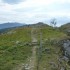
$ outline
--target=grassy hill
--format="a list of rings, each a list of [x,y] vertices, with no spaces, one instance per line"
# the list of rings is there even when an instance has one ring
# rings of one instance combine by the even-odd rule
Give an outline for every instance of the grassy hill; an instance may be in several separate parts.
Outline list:
[[[65,32],[66,31],[70,31],[70,23],[67,23],[63,25],[60,27],[60,31],[61,30]]]
[[[58,45],[58,43],[61,39],[63,39],[67,37],[67,35],[59,30],[57,29],[55,29],[51,27],[42,27],[42,28],[39,28],[37,30],[38,31],[38,38],[40,42],[43,42],[41,44],[39,44],[39,47],[37,48],[37,58],[38,60],[37,60],[37,66],[39,67],[37,68],[38,70],[60,70],[60,67],[65,66],[66,63],[65,61],[62,61],[62,63],[60,64],[59,60],[62,55],[62,52],[61,52],[61,47]],[[40,33],[42,38],[42,41],[40,41],[41,38],[40,38]],[[66,67],[67,70],[70,70]],[[40,46],[40,45],[42,45]],[[59,67],[58,67],[59,66]]]
[[[70,23],[65,23],[67,24],[62,25],[59,29],[63,32],[67,34],[69,37],[70,35]]]
[[[33,34],[37,36],[36,37],[39,43],[37,46],[38,46],[37,51],[38,54],[40,52],[38,51],[40,48],[40,33],[42,33],[42,42],[43,42],[42,46],[41,61],[39,67],[40,65],[40,69],[38,70],[45,70],[42,68],[46,68],[45,67],[49,70],[53,70],[51,69],[50,68],[50,64],[48,63],[53,61],[56,65],[58,62],[57,58],[59,55],[60,49],[57,45],[53,45],[51,42],[58,40],[59,40],[66,37],[66,33],[65,35],[64,33],[59,31],[60,30],[54,29],[51,27],[45,24],[39,23],[38,24],[30,25],[29,25],[25,27],[23,27],[15,28],[4,33],[0,35],[0,70],[14,70],[20,65],[23,63],[25,63],[28,57],[29,58],[32,54],[32,47],[34,46],[30,45],[31,43],[31,35],[32,27],[36,29],[35,30]],[[46,51],[46,49],[49,49],[49,52]],[[41,55],[37,54],[37,58],[38,57]]]
[[[27,45],[30,41],[31,43],[31,28],[17,28],[15,29],[10,31],[5,33],[6,34],[1,34],[0,37],[0,70],[14,70],[12,69],[18,66],[18,65],[24,62],[25,62],[25,61],[31,54],[31,49],[32,47],[28,45]]]
[[[70,23],[67,23],[63,25],[59,28],[70,29]]]
[[[53,38],[60,39],[66,36],[66,34],[63,34],[65,33],[58,31],[60,30],[54,29],[52,27],[49,27],[41,29],[43,36],[44,39],[48,38],[49,39]]]
[[[56,39],[59,40],[66,38],[67,36],[65,33],[55,28],[55,30],[53,27],[47,26],[45,27],[37,28],[38,34],[38,40],[40,40],[40,34],[41,32],[43,41],[45,41],[49,39],[50,40]]]

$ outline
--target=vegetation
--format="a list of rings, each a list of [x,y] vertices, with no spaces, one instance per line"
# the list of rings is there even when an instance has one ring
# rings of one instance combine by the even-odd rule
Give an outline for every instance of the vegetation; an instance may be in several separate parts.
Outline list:
[[[64,60],[61,65],[59,61],[59,60],[62,55],[61,48],[58,44],[58,42],[62,39],[67,38],[67,35],[63,32],[56,28],[55,29],[52,27],[42,23],[42,22],[37,23],[39,24],[30,25],[23,27],[16,28],[9,30],[4,33],[3,32],[0,36],[0,70],[17,70],[17,69],[20,65],[24,64],[28,61],[27,59],[32,55],[32,51],[33,45],[31,42],[31,38],[32,34],[31,36],[32,27],[34,28],[33,33],[34,36],[36,37],[38,44],[36,44],[37,48],[36,47],[36,51],[37,63],[36,61],[37,68],[34,69],[37,70],[38,67],[38,70],[60,70],[59,67],[63,65],[64,67],[66,62]],[[68,68],[67,70],[69,70]],[[40,47],[41,46],[43,47]]]
[[[53,27],[47,26],[45,27],[37,28],[38,34],[38,40],[40,40],[40,33],[42,33],[42,39],[43,41],[50,40],[60,40],[68,37],[67,36],[63,31],[62,33],[59,29],[55,28],[55,30]]]
[[[4,33],[6,34],[1,34],[0,37],[0,70],[13,70],[13,68],[18,67],[19,64],[24,63],[27,58],[31,55],[31,51],[32,47],[26,44],[30,42],[31,42],[31,36],[30,32],[31,34],[31,29],[29,28],[16,28],[15,30],[11,30],[11,31]]]
[[[43,39],[59,39],[66,36],[67,35],[63,33],[56,29],[50,28],[52,27],[49,27],[41,29],[43,37]]]
[[[69,37],[70,35],[70,23],[69,23],[62,25],[59,29],[63,32],[67,34]]]
[[[43,27],[45,28],[40,28],[39,33],[38,31],[39,35],[38,33],[39,36],[38,37],[40,41],[40,36],[39,38],[40,34],[41,31],[42,35],[42,45],[41,43],[42,47],[43,48],[39,47],[37,49],[37,54],[38,52],[37,57],[37,62],[38,70],[60,70],[60,68],[62,65],[65,66],[65,62],[64,60],[62,64],[60,64],[59,60],[62,55],[61,48],[58,43],[60,40],[65,38],[68,36],[66,34],[62,32],[57,29],[55,29],[51,27]],[[39,46],[40,46],[40,45],[39,44]],[[38,61],[39,61],[39,62],[38,63]],[[58,68],[58,66],[59,66],[59,67]]]

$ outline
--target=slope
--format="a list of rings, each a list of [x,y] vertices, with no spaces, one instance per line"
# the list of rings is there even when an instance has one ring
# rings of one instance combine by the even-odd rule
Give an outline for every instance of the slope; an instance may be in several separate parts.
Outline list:
[[[58,41],[66,37],[66,33],[65,35],[64,33],[59,31],[60,30],[53,29],[53,28],[49,26],[45,26],[41,24],[41,27],[39,24],[38,26],[36,25],[37,26],[33,25],[24,27],[16,28],[5,33],[0,35],[0,70],[19,70],[17,69],[21,70],[25,67],[24,66],[28,68],[32,66],[31,70],[46,70],[44,69],[51,70],[55,70],[51,68],[55,68],[52,66],[56,65],[56,68],[58,68],[59,62],[58,60],[59,56],[60,54],[61,56],[60,47],[57,46],[59,45],[56,45]],[[33,40],[34,44],[36,40],[37,41],[37,45],[34,46],[32,43]],[[42,34],[42,39],[40,39],[40,34]],[[33,36],[32,34],[31,36],[32,32],[31,31],[33,30]],[[39,47],[42,45],[42,48]],[[31,28],[33,27],[33,29]],[[40,53],[41,51],[41,55]],[[38,63],[39,61],[39,65]]]
[[[31,52],[32,47],[29,45],[31,41],[31,28],[25,28],[21,27],[23,28],[17,28],[8,32],[4,33],[6,34],[1,34],[0,37],[0,70],[12,70],[16,67],[20,65],[18,64],[24,63],[27,58],[31,55],[32,51]]]

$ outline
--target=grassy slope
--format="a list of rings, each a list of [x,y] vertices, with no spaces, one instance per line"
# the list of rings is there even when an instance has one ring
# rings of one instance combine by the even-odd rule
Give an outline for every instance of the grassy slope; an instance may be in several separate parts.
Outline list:
[[[31,55],[31,48],[33,48],[27,45],[24,45],[25,42],[31,42],[31,29],[29,28],[18,28],[2,35],[0,35],[0,70],[11,70],[20,64],[24,62],[25,62],[26,58]]]
[[[66,33],[69,37],[70,39],[70,23],[66,23],[68,24],[65,24],[58,28],[63,32]]]
[[[42,37],[43,41],[45,41],[49,39],[53,40],[54,39],[58,39],[59,40],[67,37],[67,35],[57,29],[53,29],[52,27],[41,27],[43,28],[38,29],[40,28],[37,28],[38,34],[38,40],[40,40],[40,31],[42,33]]]
[[[24,43],[27,42],[31,42],[31,28],[18,28],[20,29],[16,29],[9,32],[5,34],[1,35],[0,36],[0,70],[13,70],[11,69],[19,65],[20,64],[25,62],[26,58],[30,55],[31,55],[31,48],[33,48],[27,45],[24,46]],[[56,46],[50,44],[49,40],[54,39],[60,39],[65,37],[67,36],[63,33],[57,30],[55,30],[50,27],[46,27],[44,28],[42,27],[41,32],[39,29],[39,27],[35,33],[37,33],[38,39],[40,39],[40,31],[41,33],[42,31],[42,38],[44,42],[42,50],[45,50],[45,48],[51,49],[50,53],[48,53],[44,51],[42,52],[42,56],[40,62],[40,66],[39,64],[40,68],[39,66],[40,69],[38,70],[44,70],[44,68],[47,68],[47,70],[53,70],[51,68],[51,64],[50,66],[49,62],[54,62],[56,65],[58,62],[57,58],[59,55],[60,48]],[[19,44],[17,44],[17,41],[19,41]]]
[[[50,27],[45,27],[47,28],[43,28],[41,29],[42,35],[42,39],[44,40],[41,40],[45,43],[42,44],[42,49],[41,58],[39,58],[40,54],[38,54],[38,58],[40,62],[39,65],[39,70],[60,70],[58,69],[57,68],[57,67],[59,64],[58,60],[60,55],[61,55],[60,48],[60,46],[59,48],[57,44],[55,45],[51,43],[54,42],[55,39],[55,43],[57,39],[57,41],[66,37],[66,34],[63,33],[58,30],[53,29]],[[49,63],[52,63],[56,65],[54,69],[54,66]],[[49,52],[44,50],[47,49],[45,48],[49,49]],[[62,65],[64,65],[63,63]],[[39,49],[39,48],[38,47],[38,49]],[[38,52],[39,52],[39,51],[38,50]]]
[[[66,34],[63,33],[56,29],[50,28],[52,27],[49,27],[41,29],[42,35],[43,35],[43,39],[47,39],[45,38],[49,39],[53,38],[58,39],[62,39],[60,38],[66,37]]]
[[[39,70],[45,70],[43,69],[48,70],[56,70],[52,68],[55,68],[53,67],[52,66],[50,63],[56,63],[54,64],[58,65],[58,60],[57,59],[59,55],[59,53],[58,53],[60,50],[60,48],[52,45],[52,46],[48,44],[46,45],[44,45],[42,49],[45,50],[46,48],[50,50],[50,52],[46,51],[44,51],[42,52],[40,61],[39,66]],[[57,70],[57,68],[55,69]],[[56,51],[56,49],[57,49],[57,50]]]
[[[67,24],[62,25],[59,29],[65,32],[66,31],[70,31],[70,23],[65,23]]]

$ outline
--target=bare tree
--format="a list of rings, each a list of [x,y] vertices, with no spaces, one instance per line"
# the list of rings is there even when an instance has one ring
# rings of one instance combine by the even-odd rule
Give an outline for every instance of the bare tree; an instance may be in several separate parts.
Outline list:
[[[52,27],[56,27],[56,23],[57,24],[55,17],[54,19],[52,19],[50,23]]]

